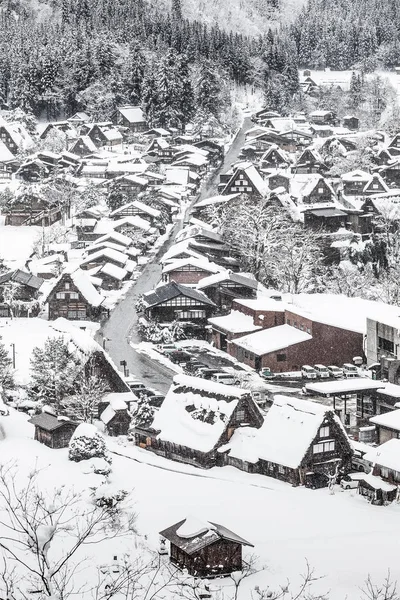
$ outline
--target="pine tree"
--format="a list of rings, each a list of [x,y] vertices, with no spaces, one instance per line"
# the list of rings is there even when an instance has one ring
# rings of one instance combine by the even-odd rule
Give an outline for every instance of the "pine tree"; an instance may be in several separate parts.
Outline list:
[[[12,361],[8,352],[4,344],[0,340],[0,388],[12,388],[14,385]]]
[[[154,408],[151,407],[146,399],[143,399],[139,401],[137,409],[133,417],[133,422],[135,426],[142,427],[146,427],[150,426],[153,421],[154,417]]]
[[[210,60],[205,60],[202,64],[199,77],[196,88],[196,100],[197,108],[207,113],[217,117],[220,109],[219,103],[220,91],[220,83],[215,69]]]
[[[64,397],[72,394],[74,390],[74,383],[83,366],[77,355],[71,352],[67,343],[62,336],[47,339],[43,347],[37,347],[33,349],[32,355],[30,363],[31,367],[31,379],[28,390],[30,397],[48,404],[54,406],[56,413],[60,410]]]
[[[172,0],[172,5],[171,10],[172,20],[179,23],[182,21],[182,11],[181,0]]]

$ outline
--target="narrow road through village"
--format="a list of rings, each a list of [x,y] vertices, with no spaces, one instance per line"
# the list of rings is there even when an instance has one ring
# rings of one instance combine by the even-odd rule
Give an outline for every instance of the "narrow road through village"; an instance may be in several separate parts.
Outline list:
[[[141,342],[138,331],[138,316],[134,306],[139,296],[154,288],[160,282],[162,269],[159,258],[175,243],[175,238],[182,228],[186,217],[192,206],[190,204],[183,218],[176,222],[171,230],[169,238],[157,251],[145,267],[134,284],[129,289],[126,295],[117,305],[96,336],[98,342],[105,345],[107,351],[118,368],[122,369],[120,362],[125,360],[131,376],[140,380],[162,393],[167,393],[174,373],[163,365],[138,352],[130,344],[130,340],[135,344]],[[251,126],[251,121],[249,117],[245,117],[243,123],[225,157],[222,165],[202,185],[199,197],[196,201],[206,198],[213,194],[218,182],[220,173],[226,172],[237,159],[244,141],[246,132]]]

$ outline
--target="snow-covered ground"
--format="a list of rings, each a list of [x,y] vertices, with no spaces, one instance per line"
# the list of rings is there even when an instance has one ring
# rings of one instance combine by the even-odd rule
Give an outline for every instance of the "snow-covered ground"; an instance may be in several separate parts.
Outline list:
[[[393,579],[400,578],[398,558],[400,543],[396,528],[400,514],[400,507],[396,504],[386,507],[373,507],[352,491],[342,491],[338,487],[334,496],[326,489],[312,491],[304,488],[294,488],[287,484],[262,476],[243,473],[231,467],[217,468],[207,471],[169,461],[134,447],[125,448],[110,440],[110,446],[131,455],[133,460],[114,455],[112,479],[114,483],[133,491],[139,534],[146,536],[149,547],[158,549],[158,532],[189,514],[225,525],[254,544],[260,565],[266,565],[266,570],[247,579],[238,600],[247,600],[255,585],[262,587],[286,583],[287,578],[294,583],[299,582],[299,574],[304,572],[306,558],[318,575],[325,577],[317,584],[316,591],[329,591],[331,600],[357,599],[361,597],[360,588],[369,573],[375,581],[382,581],[389,568]],[[77,491],[86,489],[88,479],[78,464],[67,462],[67,450],[51,450],[30,439],[33,427],[25,424],[25,416],[13,413],[1,420],[7,437],[1,442],[0,463],[15,460],[20,466],[20,476],[24,477],[37,460],[38,467],[47,467],[41,480],[44,486],[73,485]],[[96,545],[96,560],[105,561],[107,552],[112,554],[112,547],[99,549]],[[228,600],[230,594],[225,590],[224,598]]]
[[[42,227],[32,226],[1,226],[0,222],[0,258],[3,258],[7,267],[11,269],[19,268],[23,269],[27,260],[32,254],[34,245],[40,237],[42,231]]]

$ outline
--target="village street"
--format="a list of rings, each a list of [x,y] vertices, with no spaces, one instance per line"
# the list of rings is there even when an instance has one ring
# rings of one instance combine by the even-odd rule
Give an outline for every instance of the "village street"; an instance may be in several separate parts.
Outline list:
[[[167,240],[150,260],[136,281],[129,289],[126,295],[113,310],[110,317],[97,334],[97,341],[104,346],[118,368],[123,369],[120,365],[121,361],[126,361],[130,375],[142,381],[162,393],[167,393],[174,373],[166,367],[136,351],[130,344],[131,340],[135,345],[141,341],[138,332],[138,316],[135,309],[135,305],[139,296],[153,288],[160,280],[162,270],[159,259],[173,244],[177,235],[182,228],[186,217],[193,205],[190,205],[181,219],[175,223]],[[216,186],[220,173],[227,171],[232,163],[236,162],[244,141],[245,133],[251,126],[251,119],[246,116],[240,129],[235,137],[231,146],[225,156],[223,164],[217,169],[203,185],[200,191],[199,200],[206,198],[210,195],[210,190]]]

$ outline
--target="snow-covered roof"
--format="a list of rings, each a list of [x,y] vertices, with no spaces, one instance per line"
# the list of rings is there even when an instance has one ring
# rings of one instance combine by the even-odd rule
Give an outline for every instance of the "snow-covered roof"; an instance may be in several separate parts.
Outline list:
[[[377,490],[381,490],[389,492],[396,490],[397,486],[386,482],[380,477],[372,475],[372,472],[367,474],[362,474],[360,481],[364,481],[368,484],[373,488]]]
[[[214,285],[228,281],[237,284],[238,286],[242,286],[257,290],[258,286],[258,282],[253,278],[240,273],[236,273],[229,271],[221,271],[217,273],[201,279],[197,286],[197,289],[205,289]]]
[[[377,320],[386,319],[381,322],[392,321],[398,323],[394,326],[400,329],[400,307],[396,307],[383,303],[360,298],[334,294],[310,294],[303,293],[295,295],[284,295],[283,298],[288,304],[287,309],[293,312],[307,317],[314,321],[340,328],[361,333],[366,333],[366,321],[367,317]]]
[[[98,275],[104,274],[110,276],[110,277],[119,281],[123,280],[126,276],[128,272],[126,269],[122,268],[111,263],[105,263],[101,268],[98,273]]]
[[[177,270],[184,266],[191,266],[196,267],[207,272],[214,273],[220,272],[224,268],[215,263],[208,261],[205,257],[204,259],[200,258],[189,257],[186,258],[174,260],[168,264],[165,265],[162,272],[167,273]]]
[[[386,395],[396,398],[400,398],[400,385],[393,384],[391,383],[384,383],[380,389],[376,391],[378,392],[376,393]]]
[[[135,228],[140,229],[144,231],[148,231],[151,227],[150,223],[146,220],[137,215],[133,216],[127,216],[115,221],[114,222],[114,227],[115,229],[122,226],[131,226]]]
[[[361,181],[367,183],[371,178],[371,174],[368,172],[364,171],[360,169],[357,169],[341,175],[341,177],[342,181],[346,182],[350,182]]]
[[[200,208],[212,205],[224,203],[228,202],[240,196],[239,192],[234,194],[220,195],[213,196],[202,200],[201,201],[196,203],[194,208]]]
[[[255,166],[251,163],[246,162],[237,164],[232,171],[232,176],[227,184],[227,186],[236,180],[237,172],[239,170],[243,170],[244,174],[255,188],[258,193],[262,196],[266,195],[269,189],[267,184],[262,178],[259,172]]]
[[[284,324],[247,335],[243,337],[232,340],[233,344],[243,348],[258,356],[260,356],[300,343],[313,339],[311,335],[305,332],[286,324]]]
[[[182,163],[187,163],[194,166],[204,166],[207,162],[207,158],[204,156],[198,153],[194,154],[191,153],[175,161],[174,164],[179,166]]]
[[[255,299],[235,299],[235,303],[243,306],[255,311],[265,311],[280,312],[284,312],[288,307],[286,303],[279,300],[274,300],[273,298],[260,296]],[[278,297],[280,295],[278,291],[277,293]]]
[[[307,383],[305,387],[309,391],[319,394],[325,395],[327,394],[331,395],[336,394],[336,395],[359,391],[360,390],[377,390],[382,386],[382,382],[373,381],[365,377],[354,377],[354,378],[330,381],[324,381],[313,383]]]
[[[10,161],[15,160],[15,157],[10,151],[2,140],[0,140],[0,162],[6,162]]]
[[[377,415],[369,419],[371,423],[394,430],[400,431],[400,409],[396,409],[398,410],[393,410],[383,414]]]
[[[211,318],[207,319],[209,323],[218,329],[220,328],[231,333],[240,333],[257,331],[263,328],[255,325],[254,326],[253,317],[240,312],[234,309],[231,313],[225,316]]]
[[[159,535],[165,538],[187,554],[192,555],[204,548],[221,540],[229,540],[247,546],[252,546],[252,544],[225,527],[218,524],[203,520],[201,520],[196,517],[188,516],[187,518],[161,531]]]
[[[170,247],[161,258],[161,263],[165,264],[167,262],[173,260],[177,256],[178,256],[182,253],[188,254],[186,255],[203,260],[206,258],[202,253],[195,250],[189,247],[190,240],[186,239],[181,242],[179,242]]]
[[[111,212],[109,216],[114,216],[119,214],[130,208],[136,208],[143,212],[147,213],[150,216],[156,218],[160,216],[161,212],[157,209],[151,207],[144,203],[137,200],[128,203]],[[142,179],[140,178],[134,178],[137,179]]]
[[[125,119],[127,119],[131,123],[145,123],[146,121],[143,111],[139,106],[134,106],[129,105],[125,106],[117,107],[117,111],[121,113]]]
[[[216,383],[208,380],[182,375],[174,376],[173,384],[167,394],[161,407],[154,417],[152,428],[159,431],[158,438],[204,452],[209,452],[215,447],[224,431],[240,398],[249,392],[243,389]]]
[[[91,306],[96,307],[100,306],[104,300],[104,297],[99,294],[93,285],[88,274],[78,268],[70,274],[72,280],[74,284],[79,290],[82,295]]]
[[[96,245],[100,244],[111,239],[115,241],[115,242],[124,246],[129,246],[132,244],[132,240],[130,237],[115,231],[109,231],[111,232],[107,233],[101,237],[96,240]]]
[[[165,170],[165,183],[175,183],[183,186],[187,186],[189,182],[189,168],[184,168],[178,166],[174,167],[167,167]]]
[[[100,418],[103,423],[107,425],[114,417],[118,411],[123,410],[127,410],[127,405],[123,399],[116,397],[114,397],[118,395],[114,395],[110,400],[109,404],[101,414]]]
[[[81,262],[81,265],[89,264],[98,259],[102,259],[106,262],[110,261],[108,260],[114,261],[122,265],[125,265],[128,259],[127,255],[113,249],[105,247],[91,254]]]
[[[331,408],[310,401],[289,397],[277,395],[264,420],[263,424],[260,429],[246,428],[240,428],[236,430],[228,444],[222,448],[230,450],[230,455],[253,463],[260,459],[292,468],[298,468],[310,446],[316,436],[328,413],[331,413],[337,424],[342,428],[339,420]]]
[[[364,459],[386,468],[400,472],[400,439],[393,438],[376,448],[371,448],[371,451],[364,455]]]

